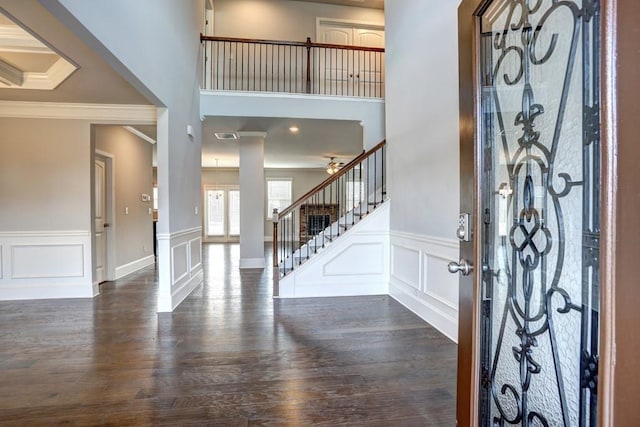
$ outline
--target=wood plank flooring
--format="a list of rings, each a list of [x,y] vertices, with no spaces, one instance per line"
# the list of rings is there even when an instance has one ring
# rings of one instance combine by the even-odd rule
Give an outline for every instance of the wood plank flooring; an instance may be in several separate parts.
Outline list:
[[[171,314],[156,314],[157,274],[153,268],[101,286],[101,295],[91,300],[63,300],[0,302],[0,426],[68,425],[277,426],[455,426],[456,345],[388,296],[278,300],[271,299],[272,289],[268,273],[257,270],[238,271],[239,245],[204,245],[205,282]]]

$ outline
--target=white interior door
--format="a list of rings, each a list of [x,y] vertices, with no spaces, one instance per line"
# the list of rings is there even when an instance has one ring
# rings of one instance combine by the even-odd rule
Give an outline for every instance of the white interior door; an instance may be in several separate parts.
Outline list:
[[[383,84],[382,84],[384,61],[381,55],[370,52],[354,52],[341,49],[324,49],[319,51],[320,77],[320,87],[321,93],[341,96],[382,96]],[[317,25],[317,39],[319,43],[384,48],[384,30],[383,26],[364,25],[355,23],[326,21],[320,18]]]
[[[321,93],[336,95],[349,95],[349,84],[353,76],[353,71],[352,66],[353,60],[349,57],[348,52],[342,49],[321,49],[319,53]],[[318,43],[341,45],[353,45],[353,27],[328,24],[320,24],[318,28]]]
[[[106,230],[110,225],[107,219],[107,178],[106,163],[101,159],[95,159],[95,196],[94,200],[95,206],[95,233],[96,255],[96,279],[99,284],[107,279],[107,235]]]
[[[372,52],[360,52],[357,58],[354,68],[356,83],[356,95],[360,96],[375,97],[383,97],[384,59],[382,55]],[[366,47],[379,48],[384,48],[385,44],[385,38],[383,30],[360,28],[354,28],[354,45]]]

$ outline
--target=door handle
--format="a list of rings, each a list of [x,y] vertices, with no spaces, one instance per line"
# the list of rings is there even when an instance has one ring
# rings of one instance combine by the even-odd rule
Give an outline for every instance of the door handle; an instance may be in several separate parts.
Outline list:
[[[106,223],[102,226],[105,228],[111,227],[110,226],[110,224],[108,223]]]
[[[473,270],[473,265],[466,260],[462,258],[457,264],[454,260],[448,264],[448,271],[453,274],[460,273],[465,276],[470,275]]]

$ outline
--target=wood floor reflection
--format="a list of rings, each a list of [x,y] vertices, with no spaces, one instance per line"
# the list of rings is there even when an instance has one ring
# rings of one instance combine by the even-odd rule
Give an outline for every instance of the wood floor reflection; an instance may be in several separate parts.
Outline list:
[[[157,273],[153,268],[101,286],[100,295],[92,300],[63,300],[0,302],[0,425],[188,425],[237,426],[272,425],[455,426],[455,401],[456,345],[388,296],[274,300],[267,271],[238,269],[239,246],[229,245],[205,245],[203,255],[205,271],[205,282],[171,314],[156,314]]]

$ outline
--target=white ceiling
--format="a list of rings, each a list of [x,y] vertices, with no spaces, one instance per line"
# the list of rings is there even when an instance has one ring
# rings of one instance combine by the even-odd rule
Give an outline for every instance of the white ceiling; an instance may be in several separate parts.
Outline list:
[[[215,167],[217,158],[219,167],[239,167],[239,140],[217,140],[213,133],[222,132],[255,131],[266,132],[265,145],[265,167],[272,168],[325,168],[331,157],[335,157],[338,161],[348,161],[363,151],[363,137],[361,124],[353,121],[319,120],[305,119],[208,117],[203,124],[203,167]],[[289,129],[292,125],[299,128],[298,133],[292,133]]]

